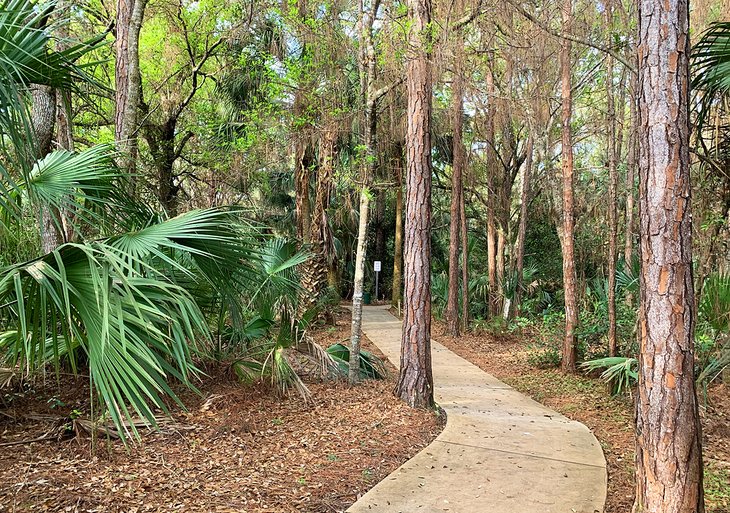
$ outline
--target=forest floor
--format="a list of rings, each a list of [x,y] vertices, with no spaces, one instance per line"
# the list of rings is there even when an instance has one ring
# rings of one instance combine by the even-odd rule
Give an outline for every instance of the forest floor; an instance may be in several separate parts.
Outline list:
[[[568,417],[581,422],[591,429],[602,445],[607,462],[608,474],[608,496],[605,513],[624,513],[631,510],[634,494],[634,457],[633,400],[629,397],[611,397],[605,383],[596,378],[580,375],[568,376],[555,369],[538,369],[528,363],[530,339],[529,335],[471,333],[455,338],[445,335],[445,324],[436,321],[432,336],[443,345],[509,385]],[[726,384],[709,387],[701,412],[703,431],[703,453],[705,468],[705,486],[707,513],[730,513],[730,387]]]
[[[143,443],[127,450],[119,441],[98,440],[93,450],[89,437],[75,436],[65,439],[0,446],[0,511],[78,511],[295,512],[343,512],[352,502],[434,439],[444,424],[433,412],[411,410],[392,395],[397,375],[391,366],[388,379],[352,388],[343,383],[308,383],[313,399],[308,405],[295,394],[279,400],[263,387],[245,388],[222,371],[201,383],[203,397],[187,394],[184,399],[188,412],[176,411],[174,424],[163,425],[161,432],[143,434]],[[88,389],[82,380],[63,376],[59,387],[55,382],[28,393],[6,397],[0,403],[0,444],[34,439],[70,423],[73,416],[89,411]],[[349,313],[338,317],[338,327],[321,327],[313,334],[322,346],[349,338]],[[377,353],[377,349],[365,339],[363,347]]]

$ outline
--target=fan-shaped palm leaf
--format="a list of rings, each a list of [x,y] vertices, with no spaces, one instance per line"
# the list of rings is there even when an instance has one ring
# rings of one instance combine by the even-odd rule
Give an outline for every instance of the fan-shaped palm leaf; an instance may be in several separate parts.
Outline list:
[[[230,283],[243,282],[246,266],[241,259],[251,254],[250,241],[242,235],[228,213],[212,210],[190,212],[168,221],[110,239],[81,244],[67,244],[40,258],[0,270],[0,311],[15,335],[4,339],[5,353],[26,372],[32,372],[51,362],[58,366],[63,358],[76,367],[76,347],[86,355],[91,381],[117,427],[122,428],[133,412],[154,424],[154,408],[165,410],[164,395],[177,399],[167,382],[172,378],[192,386],[188,378],[194,369],[191,363],[191,350],[197,340],[207,341],[210,337],[206,319],[192,290],[198,281],[216,285],[208,289],[217,292],[227,278]],[[186,281],[176,281],[171,269],[187,277]]]
[[[719,22],[711,25],[692,49],[691,58],[693,75],[692,88],[702,93],[699,98],[700,104],[697,123],[701,130],[708,113],[718,98],[730,92],[730,22]]]

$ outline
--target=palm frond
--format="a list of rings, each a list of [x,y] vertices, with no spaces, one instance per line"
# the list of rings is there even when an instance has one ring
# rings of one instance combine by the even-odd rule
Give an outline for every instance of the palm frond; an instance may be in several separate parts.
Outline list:
[[[692,48],[691,59],[693,78],[691,83],[693,90],[699,92],[699,104],[697,124],[701,131],[708,114],[718,99],[730,92],[730,22],[719,22],[711,25]]]
[[[249,254],[247,241],[236,228],[228,213],[214,210],[192,212],[129,234],[83,244],[65,244],[48,255],[0,270],[0,314],[13,334],[4,337],[4,354],[28,374],[52,363],[57,367],[65,362],[73,369],[77,368],[78,350],[86,355],[92,384],[116,425],[121,427],[135,415],[154,423],[156,409],[166,411],[165,395],[179,402],[168,383],[172,378],[192,387],[190,379],[196,372],[191,362],[191,354],[199,344],[210,341],[210,333],[195,284],[209,282],[208,292],[219,294],[223,287],[244,280],[245,256]],[[176,280],[176,276],[185,276],[188,280]]]

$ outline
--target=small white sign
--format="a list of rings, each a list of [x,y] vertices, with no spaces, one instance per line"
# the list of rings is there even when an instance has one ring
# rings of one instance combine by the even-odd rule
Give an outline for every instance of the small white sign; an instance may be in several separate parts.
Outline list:
[[[374,271],[376,272],[380,272],[381,270],[381,261],[374,261]]]

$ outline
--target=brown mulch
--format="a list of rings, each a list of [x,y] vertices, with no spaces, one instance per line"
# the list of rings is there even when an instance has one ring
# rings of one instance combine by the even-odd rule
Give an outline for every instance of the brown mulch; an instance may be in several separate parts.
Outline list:
[[[555,369],[538,369],[528,364],[529,334],[518,336],[507,334],[496,336],[484,333],[468,333],[456,338],[446,335],[444,323],[436,322],[433,329],[434,338],[451,350],[498,378],[538,401],[570,418],[580,421],[590,428],[602,445],[608,465],[608,495],[605,513],[624,513],[631,510],[634,496],[634,457],[633,400],[629,397],[611,397],[605,384],[598,379],[581,375],[568,376]],[[707,498],[707,513],[730,513],[730,480],[724,482],[730,474],[730,386],[717,384],[708,390],[706,404],[701,410],[703,429],[703,456],[707,475],[705,487],[712,489]]]
[[[175,423],[155,433],[145,433],[141,444],[126,450],[119,440],[98,439],[94,449],[88,436],[76,435],[43,416],[65,416],[89,403],[84,382],[64,377],[59,388],[55,383],[18,398],[0,412],[0,442],[34,439],[49,433],[70,434],[70,438],[0,447],[0,511],[113,511],[140,512],[144,511],[327,512],[344,511],[358,497],[433,440],[443,427],[435,413],[410,409],[392,395],[396,376],[392,368],[388,380],[366,382],[353,389],[342,383],[308,383],[313,399],[308,405],[295,395],[279,400],[263,387],[244,387],[222,372],[202,383],[203,397],[185,397],[189,412],[175,411]],[[313,335],[323,344],[344,340],[349,332],[349,323],[341,316],[338,328],[321,328]],[[364,339],[363,347],[373,351],[373,346]]]

